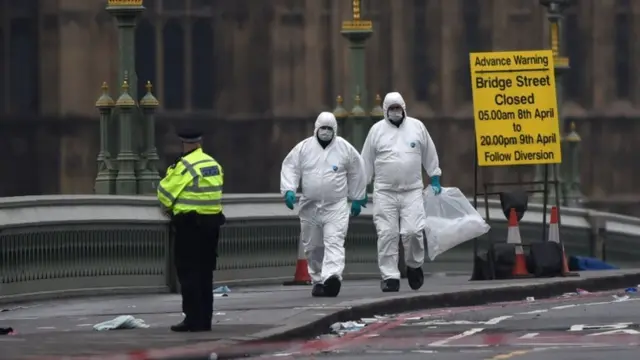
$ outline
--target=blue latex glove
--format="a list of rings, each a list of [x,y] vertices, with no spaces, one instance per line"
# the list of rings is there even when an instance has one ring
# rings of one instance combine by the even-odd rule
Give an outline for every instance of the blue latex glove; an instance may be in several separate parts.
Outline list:
[[[365,196],[364,199],[355,201],[356,202],[361,206],[361,207],[366,208],[366,206],[368,202],[368,196],[365,192]]]
[[[434,176],[432,177],[431,178],[431,185],[435,195],[437,195],[441,193],[440,176]]]
[[[359,202],[360,201],[353,201],[351,207],[351,216],[355,217],[359,215],[361,211],[361,206]]]
[[[287,191],[284,198],[286,206],[290,209],[293,210],[296,199],[295,193],[292,191]]]

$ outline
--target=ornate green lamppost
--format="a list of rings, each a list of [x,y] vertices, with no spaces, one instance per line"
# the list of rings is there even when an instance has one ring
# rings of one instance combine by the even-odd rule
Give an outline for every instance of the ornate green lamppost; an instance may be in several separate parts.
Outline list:
[[[367,106],[366,101],[368,97],[366,89],[365,76],[366,57],[365,50],[366,41],[373,35],[373,25],[371,20],[361,20],[361,0],[352,0],[352,19],[344,21],[341,28],[341,33],[349,42],[350,65],[349,88],[353,102],[350,110],[345,109],[342,96],[337,96],[337,106],[333,112],[343,129],[343,133],[356,149],[361,149],[369,129],[374,122],[383,118],[380,95],[376,96],[376,104],[370,112],[366,111]]]
[[[153,86],[149,80],[145,86],[147,91],[144,97],[140,100],[139,104],[142,111],[144,134],[144,149],[140,157],[138,165],[138,193],[143,194],[152,194],[156,192],[157,184],[159,180],[159,176],[156,166],[159,158],[155,144],[155,113],[159,103],[152,92]]]
[[[106,10],[116,21],[118,32],[119,46],[118,50],[119,56],[119,73],[118,83],[122,84],[126,75],[128,78],[128,83],[130,87],[130,94],[135,100],[137,97],[137,89],[138,81],[135,69],[135,28],[138,20],[144,11],[143,0],[108,0]]]
[[[563,140],[563,153],[567,154],[568,161],[564,167],[563,176],[564,180],[564,205],[571,207],[581,207],[583,203],[584,199],[580,189],[581,182],[580,177],[580,158],[581,136],[577,133],[575,121],[570,123],[570,132],[566,134]]]
[[[554,68],[556,83],[556,89],[558,108],[558,117],[560,126],[562,129],[565,119],[562,111],[562,107],[564,96],[564,88],[563,83],[565,74],[570,70],[569,59],[566,55],[566,50],[564,44],[564,12],[571,4],[571,0],[540,0],[540,4],[547,8],[547,16],[550,26],[550,39],[549,44],[554,56]],[[561,182],[558,187],[559,192],[558,197],[563,198],[562,190],[564,187],[561,175],[561,164],[548,165],[550,170],[547,174],[547,180],[545,177],[544,165],[535,165],[535,172],[534,181],[539,182],[556,179]],[[556,193],[552,191],[553,185],[547,188],[550,193],[548,195],[549,203],[554,205]],[[543,194],[538,193],[533,197],[538,201],[542,198]],[[541,190],[542,186],[537,187]],[[565,161],[564,155],[562,160]]]
[[[130,94],[130,88],[126,76],[122,86],[122,93],[116,102],[116,107],[119,111],[118,117],[119,119],[119,136],[120,150],[117,157],[118,169],[118,173],[116,179],[116,194],[124,194],[129,195],[137,193],[137,181],[135,171],[136,162],[138,159],[137,155],[133,151],[133,147],[132,124],[136,102]]]
[[[366,42],[373,34],[373,21],[361,19],[361,0],[352,0],[352,19],[343,21],[341,29],[341,35],[349,41],[349,54],[350,70],[348,88],[351,95],[347,98],[352,101],[349,111],[344,106],[344,100],[342,96],[337,96],[337,105],[333,112],[337,119],[343,135],[356,149],[361,150],[370,127],[376,122],[383,119],[382,100],[380,94],[376,95],[374,106],[368,112],[366,101],[368,95],[365,79],[366,59],[365,48]],[[403,276],[405,271],[403,251],[400,250],[399,267]],[[367,189],[368,194],[373,191],[370,184]],[[402,249],[402,242],[400,241],[400,249]]]
[[[98,194],[115,194],[115,182],[117,173],[115,161],[112,157],[109,147],[109,128],[111,117],[115,103],[108,93],[108,86],[105,81],[102,86],[102,94],[95,104],[100,114],[100,150],[97,158],[98,166],[98,173],[95,182],[94,191]]]
[[[147,93],[138,106],[136,99],[138,99],[137,88],[138,81],[135,69],[135,29],[137,21],[145,9],[142,0],[108,0],[106,9],[116,20],[119,38],[119,61],[118,82],[123,85],[123,92],[115,105],[114,112],[102,103],[104,96],[96,104],[101,114],[100,136],[101,140],[101,153],[98,157],[99,169],[95,187],[95,193],[127,195],[155,193],[155,189],[160,178],[156,167],[158,157],[155,145],[155,133],[154,114],[158,103],[151,93],[150,82]],[[117,159],[110,159],[111,153],[118,153]]]

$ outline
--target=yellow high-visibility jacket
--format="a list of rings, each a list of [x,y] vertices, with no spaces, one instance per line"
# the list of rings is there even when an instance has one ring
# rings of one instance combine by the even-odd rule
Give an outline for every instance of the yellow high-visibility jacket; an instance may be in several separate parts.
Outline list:
[[[218,214],[222,212],[223,169],[218,162],[199,148],[185,155],[168,169],[165,177],[160,181],[157,191],[157,197],[161,204],[175,215],[188,212],[194,212],[205,215]]]

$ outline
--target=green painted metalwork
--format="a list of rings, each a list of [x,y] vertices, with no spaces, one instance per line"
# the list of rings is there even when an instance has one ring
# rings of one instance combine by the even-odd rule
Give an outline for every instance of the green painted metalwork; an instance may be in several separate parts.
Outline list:
[[[581,183],[580,172],[580,157],[581,143],[582,139],[576,130],[576,126],[575,122],[571,122],[570,127],[570,131],[563,139],[564,151],[567,156],[568,161],[564,167],[565,171],[564,170],[565,187],[564,192],[565,196],[564,201],[564,206],[576,207],[580,207],[584,200],[584,196],[581,191],[580,187]]]
[[[350,139],[349,130],[346,125],[346,120],[349,116],[349,112],[344,108],[343,104],[344,100],[343,100],[342,96],[337,96],[336,101],[336,106],[333,111],[333,113],[337,120],[338,124],[339,130],[344,138]]]
[[[369,115],[364,109],[361,105],[361,99],[359,91],[359,87],[356,90],[356,95],[354,99],[354,105],[349,114],[349,118],[351,119],[351,139],[352,143],[357,149],[361,149],[364,143],[365,139],[369,126],[365,126],[369,123]]]
[[[117,171],[108,146],[110,141],[109,138],[109,127],[112,113],[115,103],[108,93],[108,86],[106,82],[102,86],[102,94],[95,104],[100,114],[100,151],[97,158],[98,168],[98,173],[96,178],[94,191],[98,194],[111,194],[115,193],[115,183]]]
[[[132,2],[125,2],[109,1],[105,10],[115,18],[118,30],[118,43],[119,73],[118,83],[123,84],[126,72],[131,89],[130,95],[137,100],[137,89],[138,81],[135,69],[135,30],[136,24],[139,18],[146,9],[142,5],[142,1]]]
[[[565,118],[562,110],[562,106],[564,102],[564,76],[570,69],[569,60],[566,56],[564,21],[564,12],[571,4],[571,0],[540,0],[540,3],[547,8],[547,17],[550,27],[550,34],[549,45],[553,53],[556,82],[556,92],[558,107],[558,116],[560,127],[563,128]],[[566,166],[567,158],[563,155],[563,164],[554,164],[549,166],[548,176],[552,181],[556,175],[560,183],[559,190],[559,194],[560,199],[565,199],[564,191],[565,187],[564,183],[562,167]],[[544,181],[544,165],[536,165],[535,170],[534,181],[539,182]],[[548,189],[548,195],[549,203],[555,204],[555,193],[551,185]],[[536,193],[533,198],[539,202],[544,194]],[[543,190],[540,185],[539,190]]]
[[[136,108],[136,103],[129,93],[129,87],[126,76],[122,86],[122,93],[116,102],[115,106],[119,109],[119,133],[120,151],[117,156],[118,166],[118,173],[116,179],[116,194],[120,194],[133,195],[137,193],[136,163],[138,160],[138,155],[133,152],[133,144],[132,123],[134,116],[134,111]]]
[[[342,22],[341,34],[349,41],[350,61],[349,91],[352,95],[348,97],[354,100],[350,111],[344,107],[342,95],[337,97],[337,105],[333,112],[337,119],[339,124],[343,129],[342,134],[356,149],[361,150],[370,127],[376,122],[384,118],[381,106],[381,97],[378,93],[375,98],[375,105],[369,113],[365,110],[367,108],[366,99],[368,99],[365,75],[366,63],[365,49],[367,40],[373,35],[373,25],[371,21],[361,19],[361,0],[352,0],[352,19]],[[368,184],[367,191],[372,192],[372,185]]]
[[[157,185],[160,180],[157,168],[159,158],[155,144],[155,113],[159,103],[152,93],[153,86],[148,80],[146,86],[147,92],[141,100],[139,104],[142,111],[144,122],[144,143],[145,149],[140,157],[138,183],[138,194],[156,194]]]
[[[373,34],[373,25],[371,21],[361,19],[361,0],[352,0],[352,19],[344,21],[341,28],[341,35],[348,40],[350,56],[349,65],[350,71],[348,85],[350,96],[346,97],[353,100],[351,110],[347,111],[343,106],[342,96],[338,96],[337,106],[333,113],[345,130],[342,135],[351,142],[353,146],[360,150],[364,143],[368,131],[373,122],[383,118],[381,111],[374,107],[370,113],[366,112],[368,95],[365,76],[366,62],[366,56],[365,52],[366,42]]]
[[[146,96],[140,101],[145,101],[145,106],[136,104],[138,84],[138,80],[135,67],[135,29],[137,21],[145,10],[142,0],[108,0],[106,10],[116,21],[118,32],[118,56],[119,62],[118,83],[122,84],[126,81],[128,85],[128,95],[134,104],[126,109],[117,106],[109,115],[112,121],[105,121],[105,125],[101,125],[101,139],[105,140],[101,153],[118,153],[118,160],[105,161],[104,156],[99,156],[98,174],[96,179],[95,192],[102,194],[149,194],[154,193],[159,177],[156,166],[158,159],[157,151],[155,145],[155,123],[154,116],[158,102],[148,88]],[[108,110],[101,110],[101,118],[106,117],[102,113]],[[115,185],[110,185],[115,176]],[[105,169],[107,163],[112,167]]]
[[[370,126],[372,126],[375,122],[384,118],[384,113],[382,107],[382,99],[380,95],[381,94],[377,94],[375,98],[375,104],[370,114],[371,120]]]

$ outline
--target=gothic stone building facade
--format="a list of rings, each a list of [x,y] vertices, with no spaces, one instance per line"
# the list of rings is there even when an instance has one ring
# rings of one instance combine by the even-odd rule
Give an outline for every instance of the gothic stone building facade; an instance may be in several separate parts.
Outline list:
[[[279,164],[288,149],[307,134],[317,112],[332,108],[337,94],[345,95],[349,75],[348,48],[339,31],[341,22],[350,17],[351,0],[145,0],[146,12],[136,31],[136,66],[139,79],[152,81],[161,104],[158,140],[164,165],[177,150],[170,134],[176,122],[195,121],[211,131],[210,146],[236,174],[231,191],[260,192],[277,190]],[[0,0],[0,99],[1,151],[15,158],[2,157],[9,164],[20,158],[51,176],[28,181],[2,180],[2,195],[91,192],[95,168],[97,113],[93,106],[103,80],[112,84],[112,96],[117,96],[118,43],[114,23],[104,9],[105,0]],[[473,151],[468,52],[547,48],[548,22],[538,0],[362,0],[363,17],[373,20],[375,33],[367,44],[367,87],[370,94],[400,91],[406,98],[410,113],[426,122],[441,149],[443,167],[451,182],[468,190]],[[566,44],[572,68],[566,80],[565,114],[577,120],[579,133],[583,136],[582,173],[584,192],[594,197],[614,191],[624,194],[635,192],[640,172],[634,169],[633,157],[640,145],[633,140],[640,104],[640,49],[635,40],[640,34],[640,0],[581,0],[566,12]],[[612,174],[603,174],[602,168],[621,167]],[[489,177],[510,177],[508,169]],[[257,173],[266,174],[269,180],[255,181]],[[531,176],[525,168],[518,176]]]

